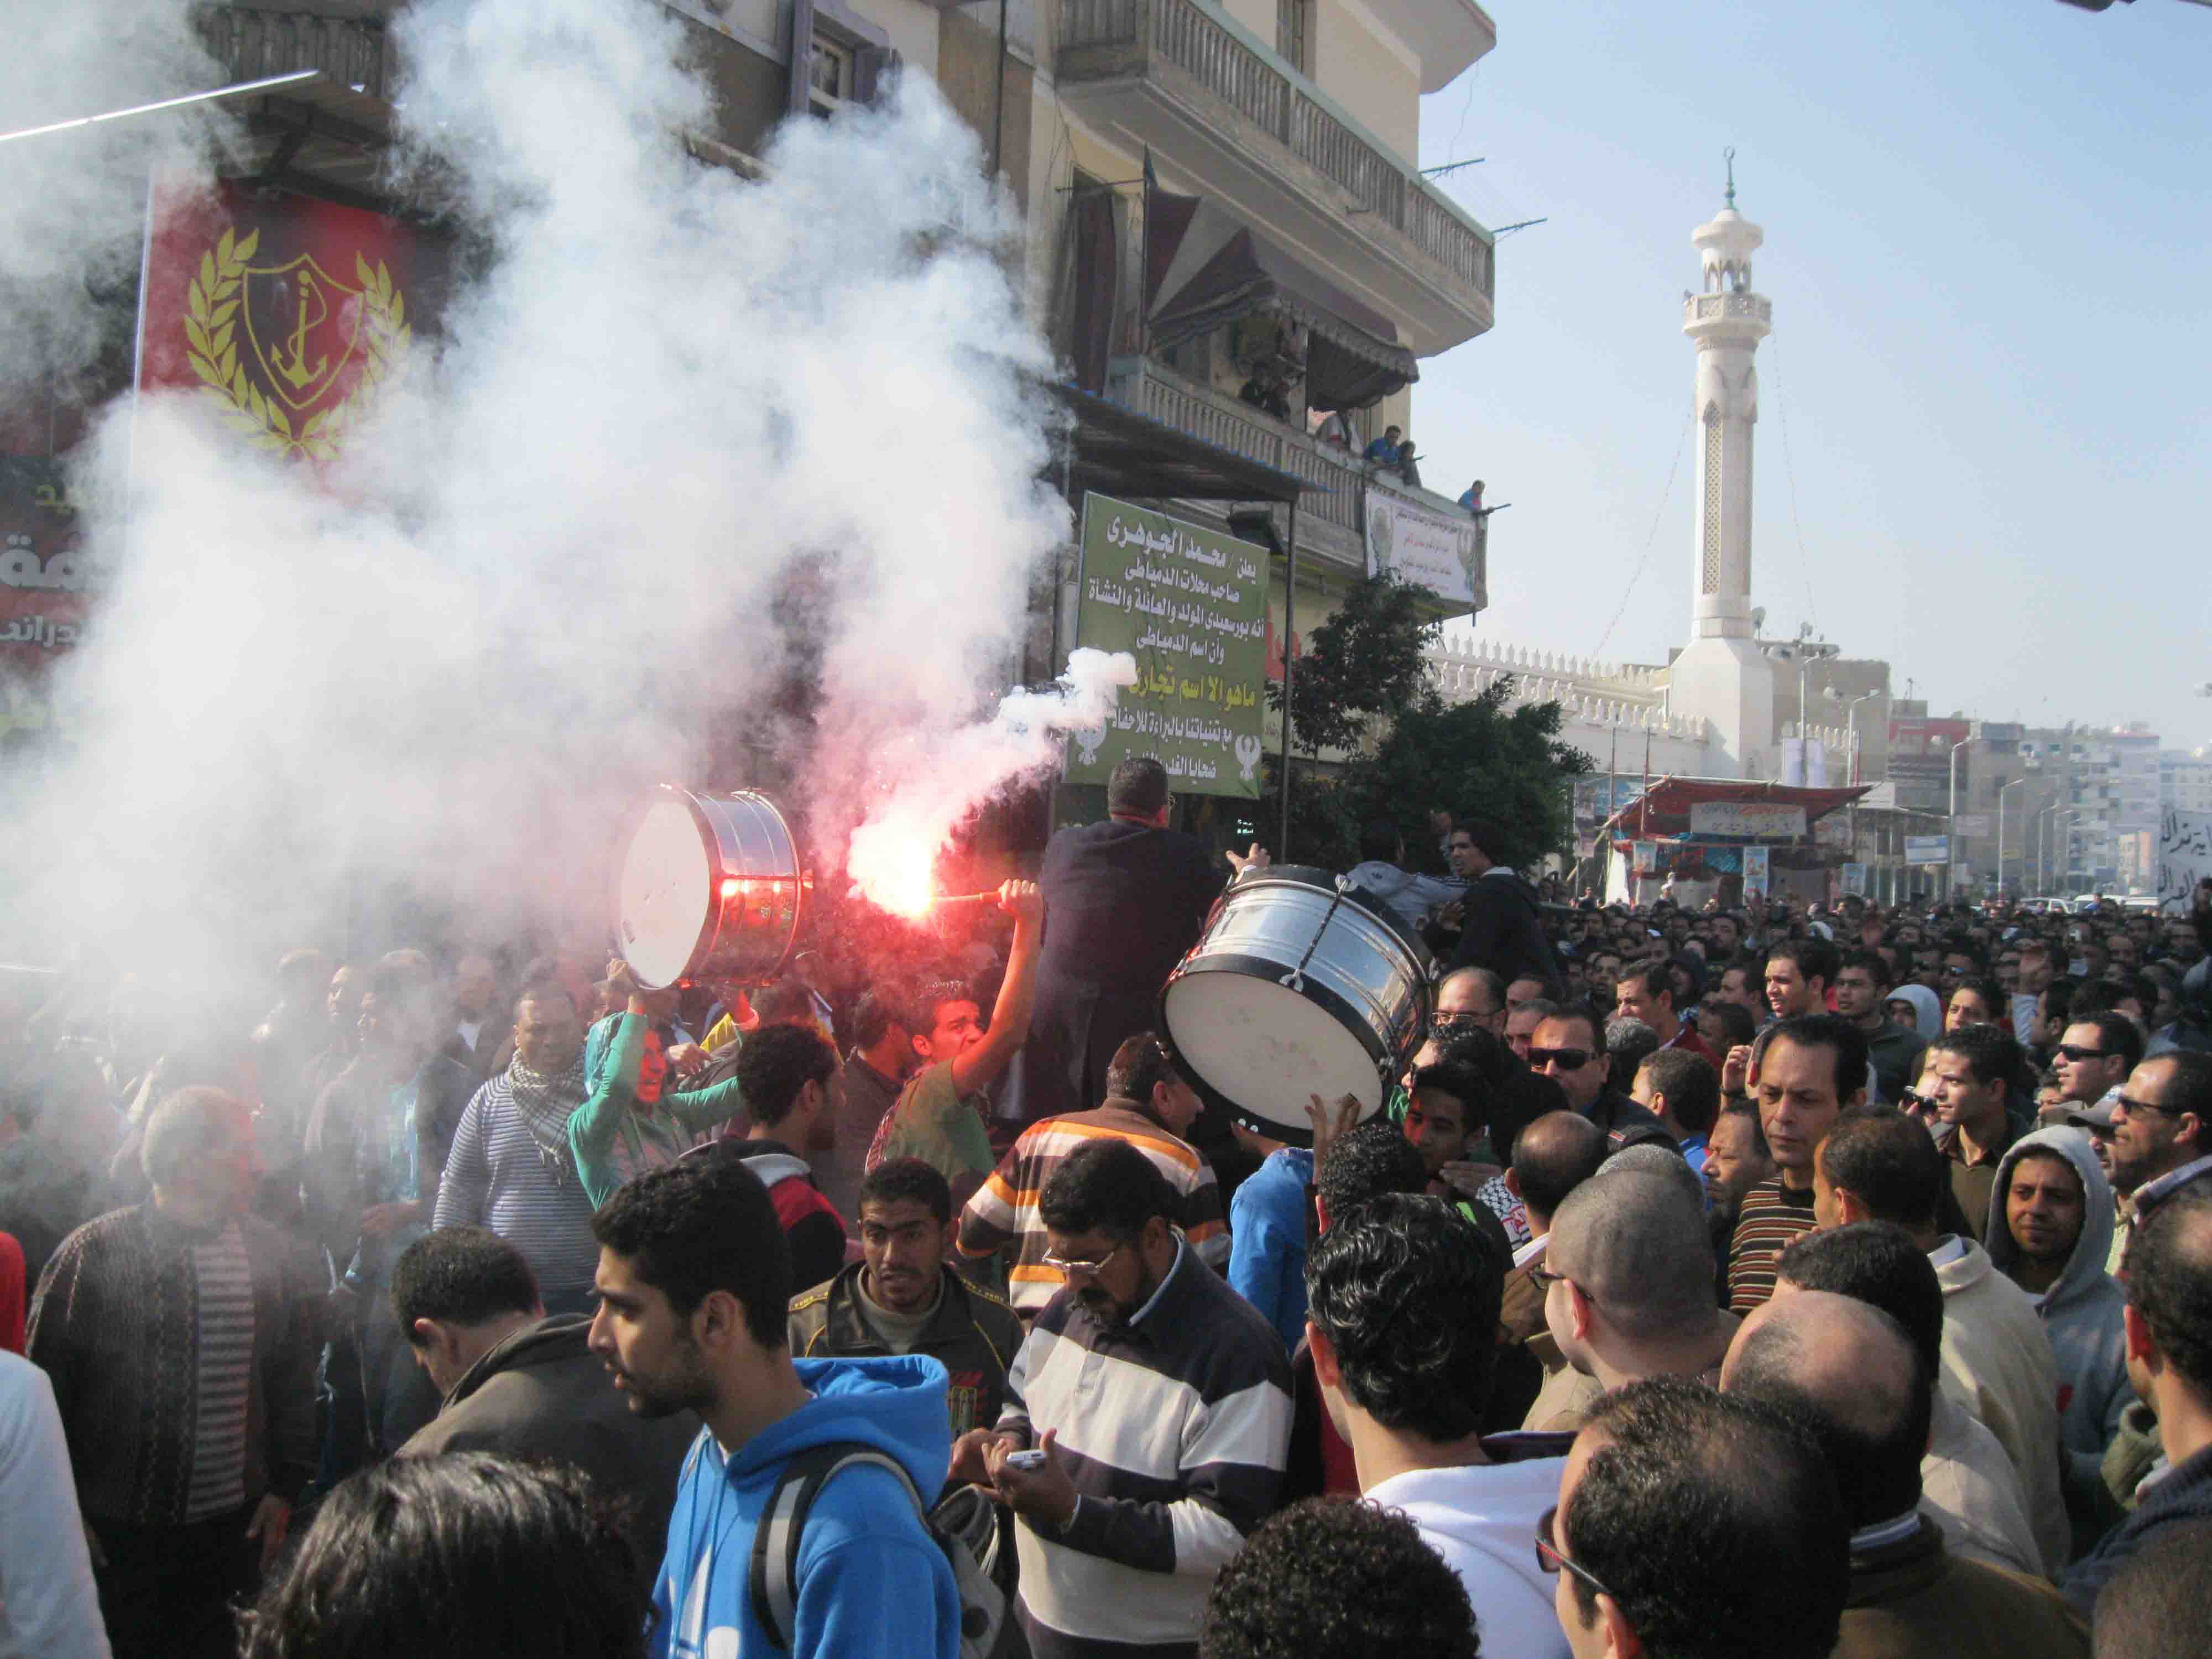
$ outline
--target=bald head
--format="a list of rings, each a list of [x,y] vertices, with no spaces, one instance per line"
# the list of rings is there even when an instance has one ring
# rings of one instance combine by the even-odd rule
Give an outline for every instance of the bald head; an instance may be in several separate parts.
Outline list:
[[[1715,1257],[1694,1179],[1686,1186],[1668,1175],[1649,1170],[1608,1168],[1568,1194],[1553,1218],[1547,1257],[1549,1268],[1565,1276],[1594,1304],[1604,1324],[1630,1343],[1645,1343],[1709,1330],[1714,1311]]]
[[[1920,1493],[1920,1462],[1928,1446],[1934,1384],[1904,1327],[1891,1315],[1866,1303],[1831,1291],[1800,1291],[1777,1297],[1747,1316],[1723,1364],[1722,1387],[1801,1413],[1816,1428],[1828,1453],[1856,1529],[1893,1518],[1917,1505]]]
[[[1515,1142],[1511,1169],[1515,1186],[1531,1213],[1532,1224],[1540,1222],[1547,1227],[1568,1194],[1595,1175],[1605,1158],[1607,1144],[1604,1132],[1576,1112],[1563,1109],[1540,1115],[1524,1129]]]

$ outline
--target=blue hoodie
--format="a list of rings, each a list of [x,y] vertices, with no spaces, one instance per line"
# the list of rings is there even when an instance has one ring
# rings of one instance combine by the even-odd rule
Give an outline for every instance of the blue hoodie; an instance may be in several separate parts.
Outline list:
[[[773,1650],[750,1604],[748,1578],[755,1527],[787,1460],[803,1449],[832,1440],[860,1442],[896,1456],[925,1498],[933,1498],[947,1480],[951,1455],[946,1370],[934,1358],[909,1356],[794,1362],[799,1379],[816,1397],[724,1459],[710,1431],[702,1431],[686,1460],[670,1522],[667,1548],[655,1593],[654,1659],[765,1659]],[[951,1565],[917,1516],[907,1492],[888,1470],[864,1466],[845,1470],[822,1489],[805,1528],[800,1550],[792,1659],[958,1659],[961,1607]]]

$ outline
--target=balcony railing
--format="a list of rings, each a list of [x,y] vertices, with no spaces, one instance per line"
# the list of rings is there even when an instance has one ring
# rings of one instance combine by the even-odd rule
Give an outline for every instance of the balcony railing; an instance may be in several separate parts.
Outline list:
[[[1328,524],[1343,532],[1347,545],[1361,533],[1358,515],[1361,471],[1340,451],[1327,447],[1245,404],[1176,374],[1152,360],[1116,359],[1109,374],[1108,395],[1115,401],[1165,425],[1318,486],[1300,501],[1301,522]]]
[[[1278,58],[1251,46],[1207,0],[1061,0],[1060,46],[1063,53],[1086,48],[1141,48],[1173,64],[1310,166],[1350,192],[1366,209],[1487,299],[1494,296],[1494,251],[1489,238],[1370,134],[1335,112],[1311,83]]]
[[[320,70],[341,83],[377,98],[386,98],[389,69],[385,25],[381,19],[342,19],[305,14],[220,5],[205,8],[200,14],[199,28],[210,52],[236,82],[307,69]]]
[[[1691,320],[1702,321],[1728,317],[1748,317],[1771,323],[1771,302],[1764,296],[1744,294],[1708,294],[1693,295],[1690,302]]]

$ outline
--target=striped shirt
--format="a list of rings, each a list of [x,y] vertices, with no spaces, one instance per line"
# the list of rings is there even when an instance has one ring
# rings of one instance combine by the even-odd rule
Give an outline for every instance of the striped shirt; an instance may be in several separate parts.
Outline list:
[[[1770,1298],[1776,1285],[1778,1259],[1788,1245],[1815,1227],[1811,1193],[1785,1189],[1779,1174],[1752,1187],[1742,1200],[1730,1245],[1728,1273],[1729,1310],[1740,1316],[1750,1313]]]
[[[1101,1138],[1118,1138],[1135,1146],[1150,1160],[1181,1200],[1180,1223],[1183,1235],[1201,1261],[1217,1270],[1224,1270],[1230,1256],[1230,1240],[1215,1174],[1203,1156],[1123,1099],[1111,1098],[1097,1109],[1044,1120],[1024,1131],[962,1212],[957,1242],[960,1255],[973,1261],[988,1257],[1011,1245],[1016,1246],[1008,1300],[1024,1318],[1034,1317],[1063,1283],[1063,1274],[1043,1262],[1049,1248],[1037,1203],[1044,1185],[1071,1154]]]
[[[1008,1402],[997,1425],[1031,1443],[1048,1428],[1079,1496],[1066,1531],[1048,1535],[1025,1522],[1017,1528],[1022,1621],[1035,1659],[1190,1652],[1215,1575],[1274,1504],[1284,1474],[1292,1408],[1287,1360],[1267,1321],[1180,1243],[1175,1263],[1152,1298],[1125,1327],[1104,1327],[1066,1291],[1054,1297],[1038,1316],[1007,1377]]]
[[[433,1226],[483,1225],[514,1246],[526,1258],[544,1293],[573,1292],[592,1285],[599,1254],[592,1230],[593,1207],[573,1168],[556,1170],[545,1156],[515,1104],[501,1074],[480,1087],[462,1115],[439,1188]]]
[[[235,1223],[211,1241],[191,1250],[198,1336],[194,1350],[196,1419],[184,1517],[186,1523],[238,1509],[244,1504],[248,1399],[252,1367],[255,1322],[251,1267]]]

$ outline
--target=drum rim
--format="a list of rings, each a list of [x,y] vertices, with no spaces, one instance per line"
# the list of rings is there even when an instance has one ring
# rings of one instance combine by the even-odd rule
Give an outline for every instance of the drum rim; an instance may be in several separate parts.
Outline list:
[[[1159,1029],[1176,1058],[1178,1066],[1206,1105],[1221,1107],[1236,1122],[1255,1133],[1297,1147],[1310,1147],[1310,1127],[1267,1117],[1234,1102],[1208,1080],[1200,1077],[1176,1042],[1167,1010],[1168,996],[1176,984],[1202,974],[1229,973],[1239,978],[1279,984],[1285,967],[1279,960],[1240,953],[1210,955],[1202,963],[1180,964],[1164,984],[1156,1006]],[[1398,1079],[1384,1075],[1385,1062],[1396,1063],[1360,1011],[1346,998],[1309,975],[1303,990],[1281,988],[1322,1007],[1357,1039],[1375,1066],[1382,1088],[1375,1115],[1387,1110],[1390,1091]]]
[[[1216,904],[1226,904],[1237,893],[1256,890],[1272,884],[1334,896],[1340,894],[1345,902],[1382,925],[1407,951],[1416,972],[1425,974],[1423,945],[1417,934],[1386,907],[1366,902],[1358,896],[1367,891],[1324,866],[1294,865],[1273,866],[1249,870],[1225,886]],[[1321,879],[1310,880],[1296,878],[1309,872]],[[1340,878],[1348,884],[1339,888]]]
[[[723,932],[726,902],[718,892],[720,881],[732,873],[746,879],[793,882],[798,889],[793,923],[775,963],[764,979],[742,981],[750,984],[768,984],[781,973],[799,949],[799,938],[807,923],[806,895],[808,878],[799,837],[788,817],[773,797],[759,790],[708,791],[665,782],[658,784],[624,820],[621,860],[616,865],[610,889],[611,922],[615,954],[629,963],[623,935],[621,886],[629,853],[646,818],[656,806],[672,800],[682,804],[708,851],[709,885],[708,908],[686,958],[686,971],[665,985],[647,985],[645,988],[660,990],[692,982],[690,964],[711,955]],[[764,876],[726,868],[725,834],[707,811],[708,803],[721,805],[741,804],[763,807],[789,850],[792,874]]]

